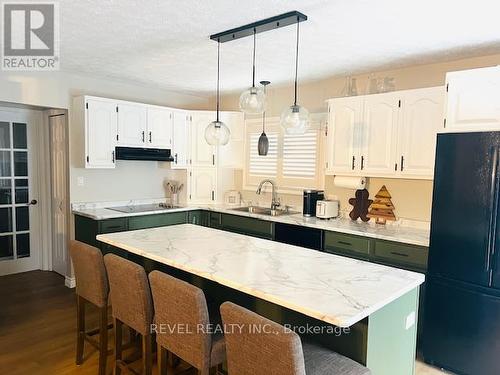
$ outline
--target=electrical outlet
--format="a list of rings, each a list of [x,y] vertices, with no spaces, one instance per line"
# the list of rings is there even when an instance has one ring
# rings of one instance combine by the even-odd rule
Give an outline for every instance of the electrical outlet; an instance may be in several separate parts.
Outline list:
[[[77,186],[84,186],[85,184],[84,177],[80,176],[78,177],[77,178]]]

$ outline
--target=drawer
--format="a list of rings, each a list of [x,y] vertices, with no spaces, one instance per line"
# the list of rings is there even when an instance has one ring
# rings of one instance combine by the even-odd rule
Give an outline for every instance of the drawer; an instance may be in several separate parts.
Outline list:
[[[368,257],[370,253],[370,249],[372,241],[371,239],[365,238],[333,232],[325,232],[325,241],[324,245],[325,251],[345,254],[366,257]]]
[[[186,223],[187,219],[187,212],[173,212],[175,213],[161,214],[156,214],[144,216],[132,217],[129,218],[129,230],[133,230],[149,228],[179,224]]]
[[[427,268],[428,250],[429,248],[405,244],[377,240],[375,243],[374,258],[380,260],[387,262],[385,263],[400,265],[410,265],[424,270]]]
[[[268,239],[273,239],[273,223],[268,221],[251,218],[235,215],[228,215],[224,214],[221,218],[222,228],[225,230],[253,236]]]
[[[124,231],[128,230],[128,218],[115,218],[117,219],[112,219],[99,221],[99,233],[101,234],[117,232]]]

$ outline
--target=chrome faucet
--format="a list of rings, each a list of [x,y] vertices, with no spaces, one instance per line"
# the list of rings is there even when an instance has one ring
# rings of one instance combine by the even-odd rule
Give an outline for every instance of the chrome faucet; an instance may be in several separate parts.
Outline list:
[[[261,181],[257,189],[256,194],[261,194],[262,188],[265,183],[267,183],[271,184],[272,188],[272,193],[271,210],[276,210],[280,205],[280,200],[277,196],[276,189],[276,183],[269,179],[266,179]]]

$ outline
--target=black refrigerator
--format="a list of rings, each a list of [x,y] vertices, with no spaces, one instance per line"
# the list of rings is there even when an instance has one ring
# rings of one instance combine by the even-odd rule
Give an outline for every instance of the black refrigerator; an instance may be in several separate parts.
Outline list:
[[[476,133],[438,134],[434,182],[429,260],[426,287],[422,354],[425,362],[450,370],[458,374],[477,375],[500,375],[500,219],[499,186],[500,132],[474,132]]]

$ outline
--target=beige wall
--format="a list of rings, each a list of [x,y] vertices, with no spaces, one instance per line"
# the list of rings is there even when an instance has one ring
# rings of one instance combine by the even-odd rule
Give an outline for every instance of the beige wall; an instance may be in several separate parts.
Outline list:
[[[405,180],[373,178],[369,182],[369,188],[370,196],[373,197],[380,187],[385,184],[393,197],[393,202],[396,207],[395,213],[400,218],[423,221],[430,221],[432,193],[432,181]],[[481,67],[491,66],[500,64],[500,55],[493,55],[484,57],[474,58],[435,64],[415,66],[401,69],[372,73],[378,77],[391,76],[395,78],[396,89],[400,90],[444,85],[446,72]],[[308,82],[300,85],[299,92],[299,103],[309,109],[310,112],[325,112],[327,108],[325,101],[330,98],[340,96],[345,83],[345,77],[333,77],[322,81]],[[267,112],[269,116],[276,116],[280,114],[282,109],[290,105],[293,99],[293,85],[272,88],[272,84],[268,87],[269,105]],[[333,186],[333,177],[326,177],[325,182],[325,188],[327,195],[337,195],[341,202],[341,210],[349,209],[348,198],[354,196],[354,190],[338,188]],[[222,97],[222,109],[227,110],[234,110],[238,108],[239,93]],[[358,94],[365,94],[368,81],[369,74],[352,76],[357,78]],[[254,192],[243,192],[243,197],[252,201],[269,202],[269,194],[263,197],[256,196]],[[284,196],[283,200],[289,204],[300,205],[300,196]],[[267,79],[272,81],[272,77],[258,77],[258,80]]]
[[[26,105],[47,108],[62,108],[71,110],[71,103],[73,97],[85,94],[190,109],[207,109],[209,102],[207,98],[181,94],[144,86],[124,83],[107,79],[101,79],[55,72],[29,72],[23,73],[9,72],[0,72],[0,102]],[[82,133],[69,121],[70,183],[70,202],[127,200],[131,199],[162,198],[165,194],[162,183],[165,178],[179,180],[185,182],[186,172],[170,170],[170,163],[123,161],[118,161],[116,169],[104,170],[94,170],[82,168],[84,155],[76,146]],[[77,186],[78,177],[84,177],[84,186]]]

